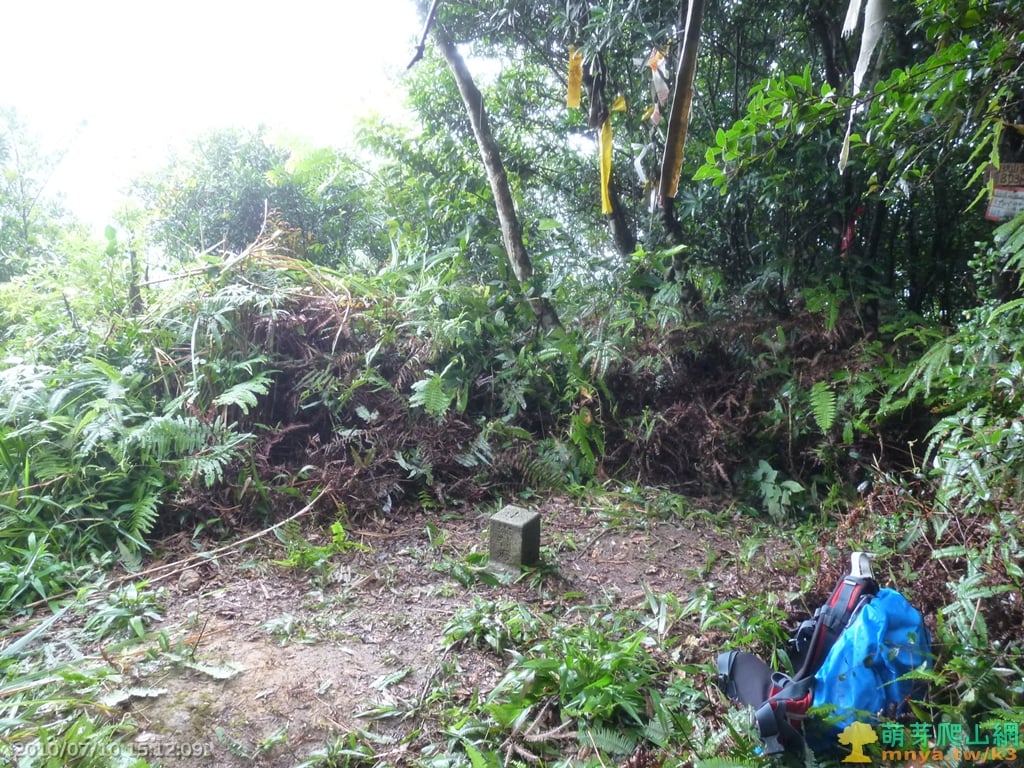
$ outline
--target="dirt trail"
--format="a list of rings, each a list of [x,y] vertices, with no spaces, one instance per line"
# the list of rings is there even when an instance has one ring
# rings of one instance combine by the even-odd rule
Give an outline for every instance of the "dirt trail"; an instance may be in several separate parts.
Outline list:
[[[164,660],[151,669],[141,662],[133,671],[138,686],[160,694],[131,701],[129,715],[141,727],[132,744],[156,766],[294,766],[322,747],[328,738],[370,725],[366,713],[410,709],[426,695],[443,662],[443,629],[458,609],[470,603],[475,593],[485,598],[549,603],[563,599],[641,601],[644,588],[685,598],[708,565],[735,549],[736,541],[680,521],[615,520],[561,499],[540,506],[547,589],[525,582],[490,587],[478,582],[469,589],[446,572],[452,564],[465,566],[467,553],[486,550],[488,515],[475,513],[443,521],[404,520],[395,529],[384,525],[350,535],[371,550],[338,556],[330,574],[301,572],[268,564],[265,554],[234,560],[187,578],[171,589],[162,626],[183,663],[169,666]],[[497,660],[468,650],[459,653],[460,685],[467,692],[492,687],[501,673]],[[372,722],[375,733],[400,736],[416,727],[415,721],[395,718]]]

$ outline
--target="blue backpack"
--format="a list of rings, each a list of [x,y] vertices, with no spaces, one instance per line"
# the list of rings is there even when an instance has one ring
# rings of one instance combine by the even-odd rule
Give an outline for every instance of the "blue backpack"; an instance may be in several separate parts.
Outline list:
[[[791,676],[775,671],[754,655],[740,651],[723,652],[718,659],[718,685],[734,703],[752,706],[765,755],[798,750],[806,743],[820,754],[836,751],[840,731],[853,722],[877,723],[880,717],[897,718],[908,714],[910,700],[923,698],[927,690],[920,680],[907,679],[907,672],[931,666],[930,638],[920,614],[896,590],[880,588],[871,575],[869,561],[864,553],[856,552],[850,574],[839,582],[827,603],[819,608],[812,618],[802,623],[788,643],[795,673]]]

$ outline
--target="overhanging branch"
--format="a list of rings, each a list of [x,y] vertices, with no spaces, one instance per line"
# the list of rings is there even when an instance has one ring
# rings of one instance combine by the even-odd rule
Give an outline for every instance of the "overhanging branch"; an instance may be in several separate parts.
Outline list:
[[[415,55],[407,66],[407,70],[412,68],[424,55],[426,42],[427,38],[434,23],[440,0],[433,0],[426,17],[421,37],[416,49]]]

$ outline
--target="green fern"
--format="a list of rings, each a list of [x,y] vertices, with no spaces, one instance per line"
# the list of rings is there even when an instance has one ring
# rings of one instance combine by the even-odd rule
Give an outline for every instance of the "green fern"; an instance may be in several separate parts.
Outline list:
[[[426,413],[440,421],[448,411],[455,397],[455,392],[446,388],[442,375],[427,371],[432,374],[427,378],[416,382],[412,384],[413,393],[410,398],[410,404],[415,407],[422,407]]]
[[[119,512],[129,511],[128,528],[130,533],[141,540],[141,537],[152,531],[159,516],[160,488],[158,484],[155,490],[145,494],[136,500],[119,508]]]
[[[217,442],[205,448],[203,452],[182,459],[181,476],[193,481],[200,480],[208,489],[222,481],[225,467],[243,454],[242,450],[255,438],[251,433],[240,433],[225,432]]]
[[[582,363],[589,366],[591,375],[597,379],[604,378],[612,364],[620,362],[623,358],[622,345],[622,339],[605,337],[605,329],[601,327],[598,331],[597,337],[592,341],[583,357]]]
[[[835,393],[826,381],[817,381],[810,390],[810,400],[813,415],[818,426],[823,433],[828,433],[834,423],[837,413],[837,401]]]
[[[496,467],[500,467],[503,475],[514,479],[513,486],[521,490],[553,490],[563,488],[566,483],[565,457],[559,454],[538,455],[523,447],[504,450],[492,464]]]
[[[401,468],[407,471],[409,480],[424,479],[428,484],[433,485],[433,465],[429,458],[424,456],[421,447],[417,446],[407,455],[401,451],[395,451],[395,459]]]
[[[302,538],[302,532],[300,524],[298,520],[287,520],[282,524],[273,530],[274,535],[281,543],[290,544]]]
[[[139,452],[158,461],[164,461],[199,451],[207,445],[211,437],[211,428],[194,416],[153,416],[137,426],[126,435],[125,442],[129,447],[138,448]]]
[[[235,384],[214,399],[213,404],[219,407],[227,407],[234,406],[239,408],[243,414],[248,414],[250,409],[257,406],[259,397],[267,394],[270,390],[272,383],[269,372],[259,372],[252,379]]]
[[[455,457],[457,463],[464,467],[471,468],[482,466],[489,466],[493,460],[493,452],[484,432],[480,432],[465,452]]]
[[[926,397],[930,395],[933,384],[937,381],[943,381],[950,375],[951,360],[952,354],[959,341],[955,334],[938,341],[921,356],[907,377],[904,387],[912,395],[922,391]]]
[[[584,745],[591,746],[602,752],[616,756],[625,756],[630,755],[636,750],[637,744],[636,737],[622,731],[609,729],[598,725],[595,725],[580,733],[580,740]]]
[[[126,570],[133,573],[141,570],[143,560],[141,552],[141,548],[122,538],[117,539],[117,546],[120,556],[120,561]]]
[[[22,425],[33,419],[42,418],[48,412],[48,401],[52,398],[47,386],[53,374],[52,368],[30,364],[17,364],[0,371],[0,422],[15,425]]]
[[[662,748],[667,748],[676,734],[680,729],[680,724],[673,718],[673,714],[660,695],[656,690],[651,690],[649,694],[652,716],[644,728],[643,738],[650,743]],[[659,600],[659,612],[666,609],[666,604]],[[686,731],[690,729],[690,724],[683,717]],[[648,591],[647,595],[649,600],[658,600]]]

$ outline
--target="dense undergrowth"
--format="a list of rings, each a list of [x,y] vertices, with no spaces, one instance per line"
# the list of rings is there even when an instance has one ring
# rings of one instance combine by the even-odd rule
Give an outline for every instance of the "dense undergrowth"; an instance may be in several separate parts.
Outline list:
[[[885,556],[886,580],[900,586],[929,617],[938,651],[930,701],[920,703],[919,719],[973,726],[1024,720],[1022,647],[1024,542],[1019,513],[1024,444],[1024,366],[1019,353],[1024,300],[990,301],[949,331],[907,321],[867,334],[839,296],[767,322],[742,306],[712,302],[703,314],[682,311],[679,290],[671,284],[652,295],[624,292],[584,310],[574,328],[541,335],[516,298],[499,287],[456,281],[449,257],[370,277],[337,273],[288,257],[271,238],[239,254],[207,257],[140,294],[126,290],[114,248],[98,291],[71,295],[60,286],[93,280],[82,265],[40,270],[3,286],[0,303],[4,363],[0,375],[0,611],[10,626],[0,653],[0,739],[3,743],[111,741],[129,729],[89,694],[109,670],[40,664],[31,647],[69,598],[93,614],[90,632],[140,639],[157,613],[147,592],[108,591],[103,582],[112,568],[139,569],[155,538],[185,531],[195,548],[280,521],[317,496],[320,522],[394,518],[413,508],[429,510],[548,492],[590,493],[624,484],[731,501],[777,531],[790,531],[815,552],[792,576],[799,587],[829,585],[840,572],[842,552],[862,546]],[[449,743],[422,758],[429,766],[564,761],[567,743],[586,746],[594,765],[760,765],[751,736],[706,686],[707,661],[688,652],[686,636],[739,637],[769,653],[779,639],[778,623],[757,614],[757,593],[718,603],[709,593],[691,601],[650,594],[646,613],[599,606],[557,614],[474,600],[448,629],[450,643],[484,646],[508,661],[506,674],[494,692],[449,716]],[[372,743],[353,733],[324,753],[317,765],[376,765]],[[1024,259],[1024,218],[1000,228],[992,254],[1014,275]],[[144,763],[126,752],[121,764]]]

